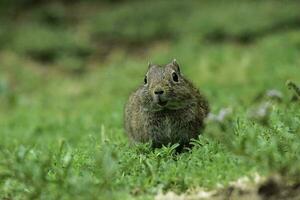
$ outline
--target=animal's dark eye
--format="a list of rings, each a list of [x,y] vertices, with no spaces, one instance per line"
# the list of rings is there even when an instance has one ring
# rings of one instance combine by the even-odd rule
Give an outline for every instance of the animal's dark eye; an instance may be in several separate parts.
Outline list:
[[[175,71],[174,73],[173,71],[172,76],[174,82],[178,82],[178,76]]]
[[[144,83],[146,86],[147,82],[147,76],[145,76],[144,79]]]

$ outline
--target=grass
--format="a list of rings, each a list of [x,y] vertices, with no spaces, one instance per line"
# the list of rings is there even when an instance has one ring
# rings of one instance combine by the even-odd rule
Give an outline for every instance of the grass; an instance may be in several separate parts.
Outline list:
[[[277,26],[290,20],[298,22],[300,17],[297,9],[298,3],[294,2],[289,5],[281,1],[266,1],[258,3],[254,1],[240,2],[242,1],[231,1],[231,3],[224,1],[216,3],[218,1],[196,1],[190,0],[186,2],[179,1],[150,3],[138,2],[122,5],[117,7],[113,10],[104,11],[95,16],[93,22],[93,31],[94,35],[109,40],[116,40],[120,42],[131,43],[143,43],[155,40],[168,38],[177,39],[184,37],[193,36],[200,37],[212,35],[216,37],[224,35],[235,36],[241,36],[246,37],[254,33],[268,31]],[[252,10],[256,10],[254,16]]]
[[[7,41],[0,54],[0,185],[0,199],[11,199],[152,199],[159,191],[173,191],[180,193],[196,190],[200,187],[212,189],[221,184],[226,185],[242,176],[249,175],[257,172],[263,175],[279,173],[291,180],[299,181],[300,168],[299,151],[300,127],[299,102],[290,102],[292,94],[285,84],[288,79],[300,84],[299,71],[300,31],[296,28],[266,34],[245,45],[234,40],[219,42],[207,40],[205,35],[197,37],[198,31],[205,33],[197,25],[186,25],[189,35],[175,32],[177,37],[158,42],[160,32],[156,32],[156,22],[149,37],[134,31],[126,35],[120,31],[113,32],[109,27],[105,27],[114,39],[121,39],[130,43],[141,44],[146,50],[142,52],[117,47],[110,50],[105,58],[96,58],[98,50],[92,43],[110,41],[96,25],[94,29],[77,30],[80,35],[86,35],[83,45],[78,45],[71,28],[63,28],[59,25],[42,25],[40,29],[32,29],[32,21],[26,22],[24,26],[16,27],[16,36],[24,30],[34,33],[33,37],[12,36],[12,43]],[[221,108],[232,107],[233,113],[221,124],[212,121],[208,123],[204,134],[194,141],[195,147],[189,151],[176,155],[173,145],[153,150],[146,144],[130,146],[123,130],[123,108],[128,96],[138,85],[142,83],[149,59],[154,63],[166,63],[175,57],[182,66],[183,73],[193,81],[208,97],[213,113],[217,113]],[[249,14],[258,8],[260,14],[254,17],[263,17],[271,4],[267,3],[236,4],[247,10],[247,14],[238,14],[248,20],[250,29],[259,32],[282,20],[292,17],[294,8],[286,7],[277,11],[282,4],[276,0],[265,23],[258,20],[250,20]],[[122,13],[130,19],[132,29],[138,28],[135,13],[130,11],[141,4],[134,3],[108,6],[106,12],[116,16],[110,18],[111,24],[124,19]],[[255,120],[249,117],[250,110],[255,109],[264,102],[270,102],[270,113],[267,117],[267,123],[262,124],[259,118]],[[57,56],[54,62],[46,63],[27,55],[32,47],[40,54],[44,49]],[[239,34],[249,29],[244,24],[233,24],[232,17],[225,17],[222,24],[233,36],[236,29]],[[270,89],[275,89],[281,92],[283,97],[281,102],[256,97]],[[84,27],[100,19],[101,25],[101,17],[92,14],[88,18],[78,22],[77,27]],[[76,75],[63,68],[71,67],[79,63],[87,70]],[[202,15],[207,17],[235,16],[233,9],[216,15],[207,11]],[[29,42],[38,39],[38,34],[49,36],[53,42],[37,44]],[[64,65],[59,64],[60,55],[66,53],[71,57],[71,61],[63,61]],[[171,18],[180,24],[182,12],[177,15],[170,15],[166,22]],[[157,21],[155,16],[152,20],[145,10],[145,22]],[[91,52],[88,57],[75,52],[83,50]],[[215,12],[219,11],[210,4],[203,4]],[[166,5],[157,16],[163,16],[164,9],[170,8]],[[209,26],[218,27],[217,21],[212,21]],[[210,32],[218,29],[202,28]],[[196,10],[186,17],[196,15]],[[145,36],[147,43],[140,42]],[[166,25],[166,32],[172,30]]]

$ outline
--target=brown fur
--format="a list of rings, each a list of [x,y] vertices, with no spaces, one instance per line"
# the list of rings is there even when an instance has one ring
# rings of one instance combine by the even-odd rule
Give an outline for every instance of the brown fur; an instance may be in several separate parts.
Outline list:
[[[163,145],[178,143],[182,146],[187,146],[192,138],[197,138],[203,129],[204,127],[203,121],[209,111],[208,101],[200,94],[199,90],[195,88],[191,82],[184,77],[180,72],[179,66],[175,60],[163,67],[156,65],[150,65],[146,76],[147,84],[142,85],[130,96],[125,108],[125,114],[124,118],[126,131],[130,139],[135,142],[152,142],[153,147],[160,147]],[[155,92],[164,92],[161,95],[155,94]],[[177,79],[172,77],[177,75]],[[178,81],[173,81],[178,79]]]

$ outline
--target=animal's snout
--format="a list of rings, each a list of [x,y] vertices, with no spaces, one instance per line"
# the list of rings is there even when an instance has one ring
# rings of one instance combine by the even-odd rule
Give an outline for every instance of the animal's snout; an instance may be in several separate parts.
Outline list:
[[[154,94],[159,96],[163,94],[164,94],[164,90],[160,88],[156,89],[155,88]]]
[[[153,98],[154,102],[156,102],[159,106],[163,106],[162,107],[166,105],[168,101],[166,97],[165,90],[160,87],[158,87],[153,91],[154,95]]]
[[[156,87],[153,91],[153,101],[159,105],[160,106],[164,106],[166,105],[168,101],[167,96],[167,91],[162,87]]]

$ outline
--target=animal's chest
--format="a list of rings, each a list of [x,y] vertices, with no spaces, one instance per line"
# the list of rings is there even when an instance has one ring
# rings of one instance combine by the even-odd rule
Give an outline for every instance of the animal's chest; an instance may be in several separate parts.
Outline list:
[[[148,125],[148,130],[149,134],[158,139],[158,138],[163,141],[164,140],[173,140],[177,138],[181,138],[183,135],[188,134],[190,128],[193,120],[191,116],[187,113],[183,113],[173,113],[169,114],[169,113],[165,114],[165,113],[159,115],[153,116]]]
[[[180,125],[179,121],[175,120],[172,118],[168,116],[165,116],[158,119],[159,120],[158,127],[161,131],[159,132],[165,133],[163,134],[167,137],[170,137],[175,134],[177,134],[178,130],[180,130]]]

